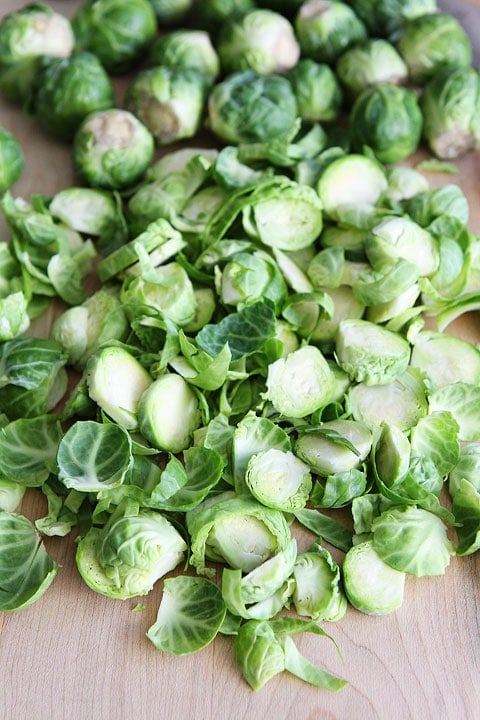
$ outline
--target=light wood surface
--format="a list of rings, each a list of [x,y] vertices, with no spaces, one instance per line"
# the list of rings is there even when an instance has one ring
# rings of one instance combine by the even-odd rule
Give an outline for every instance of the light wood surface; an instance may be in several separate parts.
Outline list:
[[[231,639],[220,637],[200,653],[178,658],[159,653],[144,635],[154,621],[161,596],[161,581],[143,601],[144,611],[134,612],[136,601],[115,601],[93,593],[81,580],[74,563],[74,537],[46,539],[47,548],[60,567],[56,579],[42,599],[23,611],[0,615],[0,720],[157,720],[180,717],[189,720],[285,718],[356,720],[409,720],[473,720],[480,717],[480,639],[479,596],[480,555],[453,559],[444,577],[407,579],[404,605],[395,613],[382,618],[369,617],[349,608],[345,619],[325,626],[342,651],[342,661],[329,641],[312,636],[297,637],[298,648],[310,659],[349,681],[348,687],[336,694],[317,690],[284,673],[255,693],[245,684],[235,663]],[[70,163],[69,148],[44,135],[35,122],[10,105],[0,101],[0,123],[15,133],[26,153],[26,171],[13,189],[13,195],[27,197],[34,192],[51,193],[75,183]],[[430,176],[431,183],[456,182],[467,192],[471,206],[470,229],[480,233],[480,155],[475,152],[459,161],[460,175]],[[463,318],[448,329],[471,340],[480,340],[480,322],[477,314]],[[21,510],[33,519],[44,515],[45,505],[41,493],[29,491]],[[69,16],[80,3],[75,0],[51,2],[51,6]],[[0,17],[24,4],[13,0],[1,0]],[[52,316],[47,314],[37,325],[36,330],[47,333]],[[299,533],[300,549],[305,549],[312,539]],[[5,224],[0,224],[0,238],[9,237]]]

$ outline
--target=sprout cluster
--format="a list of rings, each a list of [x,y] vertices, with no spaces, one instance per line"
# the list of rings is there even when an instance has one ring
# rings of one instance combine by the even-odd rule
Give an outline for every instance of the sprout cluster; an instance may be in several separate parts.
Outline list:
[[[424,138],[437,156],[451,158],[479,144],[478,81],[467,36],[454,20],[424,2],[200,2],[145,1],[87,0],[69,25],[38,4],[43,23],[56,22],[73,41],[55,55],[42,32],[27,57],[19,42],[30,30],[31,8],[0,21],[0,92],[11,98],[12,85],[21,90],[42,127],[70,143],[78,184],[48,197],[14,198],[10,189],[23,169],[22,151],[9,132],[0,135],[1,208],[12,238],[0,244],[0,412],[0,538],[1,610],[25,608],[47,589],[57,570],[38,537],[80,531],[75,561],[88,587],[115,600],[148,594],[157,580],[187,561],[185,572],[165,580],[158,618],[146,634],[157,649],[180,655],[205,647],[219,632],[235,636],[235,655],[247,682],[255,690],[284,669],[324,689],[339,690],[346,682],[314,667],[298,652],[291,636],[301,630],[323,635],[318,622],[339,622],[350,607],[377,616],[400,609],[409,576],[444,575],[452,557],[479,550],[480,351],[474,344],[444,332],[455,318],[480,306],[480,239],[468,229],[468,200],[455,183],[433,188],[420,170],[395,164],[411,156]],[[16,511],[26,488],[38,488],[48,499],[48,514],[32,523]],[[64,303],[46,339],[25,334],[54,297]],[[132,72],[122,103],[117,103],[112,75]],[[309,548],[300,552],[295,534],[300,527],[314,536]],[[95,267],[95,291],[85,289]],[[196,134],[205,125],[208,144]]]

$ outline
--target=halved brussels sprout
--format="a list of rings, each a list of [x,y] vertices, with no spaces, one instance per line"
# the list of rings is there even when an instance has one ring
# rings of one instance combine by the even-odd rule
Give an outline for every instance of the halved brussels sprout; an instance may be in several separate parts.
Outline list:
[[[249,459],[245,475],[245,482],[253,496],[264,505],[286,512],[292,512],[305,506],[312,487],[312,482],[309,467],[291,452],[272,448],[256,454]]]
[[[391,567],[380,558],[371,541],[366,541],[353,546],[346,554],[342,566],[345,591],[349,601],[355,608],[364,613],[374,615],[383,615],[397,610],[403,603],[405,579],[405,573]]]
[[[77,174],[91,186],[112,189],[121,189],[133,184],[142,177],[154,156],[154,138],[150,131],[131,113],[125,110],[115,108],[91,114],[82,122],[75,134],[73,141],[72,156],[74,168]]]
[[[373,435],[370,429],[363,423],[348,419],[338,419],[322,423],[317,431],[300,433],[295,445],[295,453],[311,468],[312,472],[324,477],[337,473],[346,472],[361,465],[369,453],[372,446]]]
[[[331,162],[322,173],[318,182],[318,193],[322,202],[324,211],[335,220],[341,208],[350,206],[373,207],[388,186],[384,168],[374,160],[361,154],[346,154]]]

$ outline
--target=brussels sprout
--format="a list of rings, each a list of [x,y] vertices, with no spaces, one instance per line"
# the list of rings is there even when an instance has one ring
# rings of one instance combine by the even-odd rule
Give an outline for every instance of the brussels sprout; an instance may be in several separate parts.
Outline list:
[[[53,321],[51,332],[51,338],[57,342],[68,354],[68,363],[79,369],[83,369],[89,356],[95,352],[102,343],[114,339],[121,340],[125,338],[128,328],[128,324],[124,310],[120,302],[117,290],[113,287],[103,286],[90,296],[80,305],[67,309]]]
[[[418,334],[413,345],[411,357],[411,366],[425,373],[432,390],[456,382],[464,382],[476,385],[480,384],[480,351],[475,345],[461,338],[449,334],[432,331],[424,331]]]
[[[335,386],[335,379],[328,363],[318,348],[306,345],[284,357],[279,359],[269,365],[266,383],[267,392],[265,396],[272,404],[277,412],[290,417],[302,418],[324,406],[331,400]]]
[[[64,140],[72,139],[78,127],[89,113],[114,107],[115,99],[113,83],[95,54],[88,52],[80,52],[66,59],[45,58],[37,76],[37,80],[32,98],[32,111],[43,128],[52,134]]]
[[[70,56],[74,48],[74,35],[69,20],[46,4],[40,3],[32,3],[2,18],[0,22],[0,93],[14,102],[22,103],[28,98],[33,87],[42,56],[65,58]]]
[[[121,507],[111,516],[102,528],[92,527],[88,533],[79,540],[76,553],[76,563],[81,576],[89,587],[100,594],[119,599],[124,599],[147,594],[152,589],[155,582],[183,561],[187,547],[181,535],[165,517],[156,511],[143,508],[135,512]]]
[[[329,288],[325,290],[332,299],[334,304],[334,314],[329,318],[320,318],[316,324],[310,335],[310,341],[315,344],[334,343],[339,325],[342,320],[349,318],[362,318],[366,307],[362,303],[358,301],[351,287],[347,285],[341,285],[336,288]]]
[[[284,16],[272,10],[261,8],[245,14],[240,18],[231,20],[223,25],[217,38],[216,45],[222,68],[226,72],[252,70],[260,74],[283,73],[295,65],[300,57],[300,49],[291,24]]]
[[[295,444],[295,452],[311,469],[314,473],[324,477],[338,473],[348,471],[359,466],[368,455],[371,449],[373,437],[371,431],[362,423],[353,420],[339,419],[322,423],[318,431],[300,434]]]
[[[196,394],[181,376],[171,373],[167,373],[157,378],[145,391],[141,396],[138,408],[138,414],[139,430],[152,446],[161,450],[176,453],[186,449],[192,441],[192,432],[200,426],[200,416],[198,399]]]
[[[424,13],[406,21],[404,25],[397,44],[397,49],[407,65],[410,79],[416,84],[422,85],[429,79],[445,68],[468,67],[473,63],[473,52],[469,37],[457,19],[449,14],[440,12]]]
[[[423,120],[416,93],[412,90],[389,83],[382,82],[367,88],[358,96],[353,105],[350,115],[350,140],[353,151],[360,152],[368,146],[382,163],[393,163],[409,157],[416,149],[421,139]]]
[[[247,302],[262,298],[268,298],[278,307],[287,294],[287,288],[277,266],[268,255],[259,251],[252,253],[237,253],[226,264],[222,271],[220,281],[220,294],[223,302],[228,305],[238,305],[243,302]]]
[[[181,29],[162,35],[155,40],[149,49],[148,58],[151,65],[174,66],[194,69],[201,73],[212,83],[220,73],[220,62],[217,52],[212,44],[209,34],[205,31],[190,29]]]
[[[153,381],[150,375],[135,357],[126,349],[121,346],[106,346],[98,351],[89,358],[86,369],[87,373],[86,377],[89,395],[113,420],[127,429],[136,429],[138,425],[137,413],[140,398]]]
[[[364,382],[368,385],[385,384],[394,380],[407,368],[410,358],[410,345],[404,337],[383,327],[362,319],[347,319],[340,323],[336,341],[336,353],[337,361],[350,377],[358,382]]]
[[[387,181],[384,168],[372,159],[361,154],[347,154],[331,162],[322,173],[318,182],[318,193],[322,202],[324,211],[335,220],[342,208],[354,205],[373,207],[387,187]]]
[[[426,177],[422,173],[415,169],[407,166],[399,166],[389,167],[386,173],[388,185],[383,197],[392,203],[397,203],[404,200],[407,200],[429,189],[429,183]]]
[[[386,82],[394,84],[400,84],[406,81],[408,77],[408,69],[404,61],[392,44],[383,38],[370,38],[363,42],[355,45],[346,50],[338,59],[335,66],[336,77],[351,98],[358,96],[363,90],[372,85]]]
[[[429,232],[413,221],[405,217],[388,217],[380,223],[372,228],[366,239],[365,246],[366,255],[374,269],[380,269],[387,264],[395,262],[399,258],[404,258],[417,267],[420,276],[428,276],[435,272],[438,266],[439,258],[438,249],[435,240]]]
[[[316,620],[337,621],[343,617],[347,609],[347,603],[346,598],[340,586],[340,568],[326,548],[317,547],[315,551],[306,552],[298,555],[294,566],[293,573],[295,584],[293,599],[296,611],[300,615],[306,615]]]
[[[257,8],[255,0],[202,0],[202,3],[196,3],[195,12],[195,16],[198,26],[212,33],[217,34],[225,22],[230,22],[239,18]]]
[[[295,18],[294,25],[303,56],[311,58],[320,62],[332,63],[350,46],[366,39],[368,33],[363,23],[351,7],[342,2],[331,2],[323,0],[308,0],[301,5]]]
[[[317,62],[309,58],[303,58],[285,74],[292,86],[297,102],[299,116],[305,121],[314,122],[328,122],[336,119],[340,111],[342,100],[342,92],[337,77],[329,65]]]
[[[95,53],[108,72],[112,74],[121,74],[130,69],[155,37],[157,30],[156,16],[149,0],[85,0],[72,18],[76,50],[83,50]]]
[[[406,20],[423,14],[435,12],[437,8],[437,0],[348,0],[351,6],[367,27],[371,36],[387,37],[396,39]]]
[[[223,140],[235,144],[270,140],[291,134],[295,127],[297,118],[297,103],[290,83],[286,78],[274,75],[263,76],[251,71],[233,73],[215,86],[208,97],[208,118],[211,130]]]
[[[158,66],[139,72],[134,78],[127,88],[125,96],[125,107],[140,119],[143,124],[150,130],[159,145],[165,145],[181,139],[193,137],[199,128],[203,114],[206,90],[206,80],[200,72],[189,68]]]
[[[88,116],[77,129],[73,141],[72,156],[75,172],[91,186],[112,189],[121,189],[133,184],[142,177],[154,156],[154,138],[148,129],[130,112],[115,108],[94,113]]]
[[[118,209],[114,197],[107,191],[72,186],[55,194],[50,202],[49,209],[53,217],[58,219],[74,230],[94,236],[101,236],[117,223]]]
[[[358,610],[364,613],[374,615],[383,615],[397,610],[403,603],[405,579],[405,573],[391,567],[380,558],[371,541],[366,541],[353,546],[345,555],[342,567],[343,571],[344,589],[350,603]]]
[[[477,442],[470,442],[464,444],[461,448],[458,460],[454,467],[451,469],[448,478],[450,496],[454,497],[460,487],[463,480],[468,481],[480,493],[480,444]]]
[[[291,452],[272,448],[263,452],[254,455],[249,459],[246,471],[245,481],[253,496],[264,505],[286,512],[292,512],[305,506],[312,487],[312,480],[308,466],[304,463]]]
[[[23,152],[19,144],[14,135],[5,128],[0,125],[0,193],[4,192],[14,184],[20,177],[24,169],[25,162]]]
[[[150,0],[151,5],[152,5],[158,21],[159,27],[168,26],[178,24],[185,20],[193,5],[195,0]]]
[[[480,146],[480,76],[478,70],[470,67],[462,67],[442,72],[436,73],[426,84],[420,100],[420,105],[424,120],[423,134],[431,150],[439,159],[454,159],[471,150],[477,150]]]

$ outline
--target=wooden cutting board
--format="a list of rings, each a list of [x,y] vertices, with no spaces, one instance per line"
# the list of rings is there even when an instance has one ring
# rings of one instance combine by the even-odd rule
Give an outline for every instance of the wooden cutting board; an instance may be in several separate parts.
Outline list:
[[[480,594],[480,555],[453,559],[444,577],[407,579],[404,605],[395,613],[382,618],[368,617],[350,607],[344,620],[324,626],[339,646],[343,660],[329,641],[305,634],[296,641],[302,653],[325,668],[349,680],[349,685],[337,694],[317,690],[284,673],[255,693],[247,686],[236,667],[231,639],[220,637],[200,653],[181,658],[158,653],[144,634],[154,621],[161,596],[161,581],[143,601],[144,611],[134,612],[136,601],[114,601],[94,593],[81,580],[74,563],[74,537],[46,539],[47,548],[60,567],[54,583],[40,601],[21,612],[0,615],[0,720],[155,720],[180,717],[192,720],[286,718],[357,720],[377,719],[470,720],[480,717],[480,629],[478,606]],[[0,123],[15,133],[26,154],[26,172],[13,188],[13,195],[28,198],[32,192],[51,194],[76,182],[71,169],[69,148],[42,134],[35,121],[11,106],[0,101]],[[470,229],[480,234],[480,154],[474,153],[458,161],[459,175],[431,175],[431,184],[458,182],[471,201]],[[480,341],[480,323],[478,313],[457,320],[448,330],[475,342]],[[44,515],[45,505],[41,494],[31,491],[23,502],[22,512],[33,519]],[[50,2],[52,7],[70,17],[81,3],[76,0]],[[24,5],[16,0],[1,0],[0,17]],[[53,317],[49,313],[36,324],[35,331],[47,334]],[[307,548],[312,538],[299,534],[300,550]],[[4,223],[0,224],[0,239],[9,237]],[[480,26],[468,28],[479,37]]]

